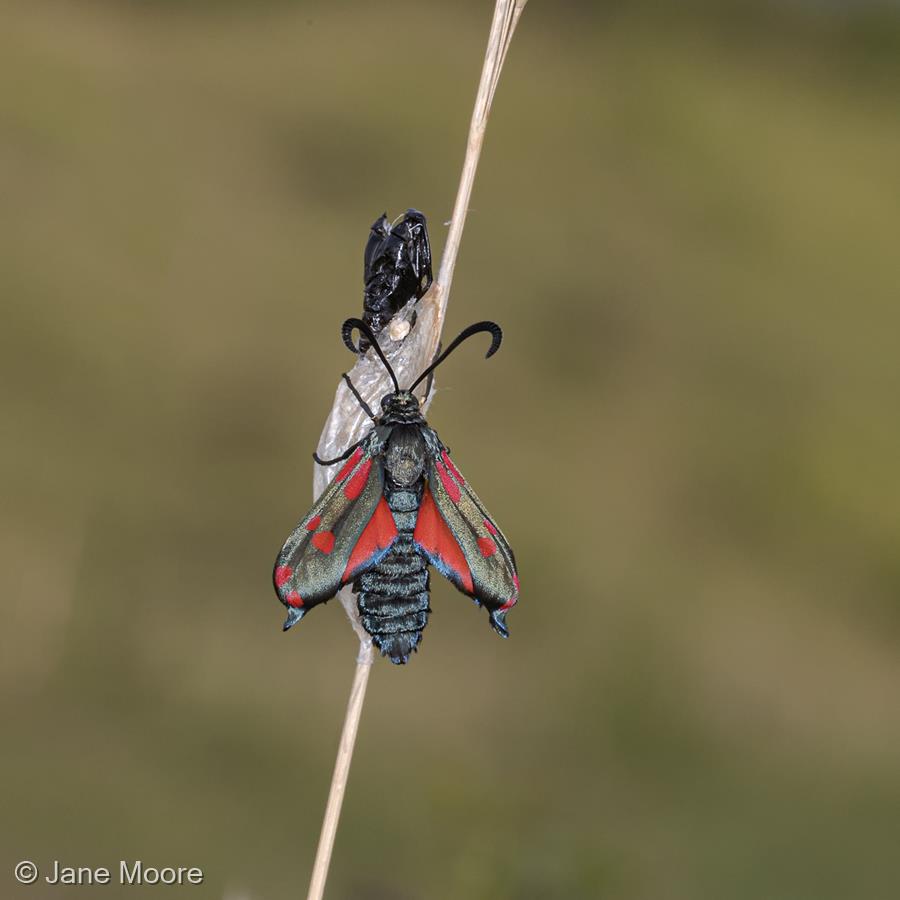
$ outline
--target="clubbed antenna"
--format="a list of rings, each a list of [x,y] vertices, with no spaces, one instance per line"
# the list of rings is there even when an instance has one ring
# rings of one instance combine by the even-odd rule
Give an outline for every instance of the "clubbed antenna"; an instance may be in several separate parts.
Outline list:
[[[423,371],[409,389],[412,390],[429,375],[463,342],[473,335],[484,332],[492,334],[491,344],[484,358],[492,356],[499,348],[502,341],[502,330],[496,323],[488,321],[482,321],[469,326],[461,332],[430,366]]]
[[[348,318],[342,325],[341,333],[343,342],[353,353],[358,354],[362,352],[361,348],[356,346],[353,341],[352,336],[354,329],[359,330],[369,341],[384,365],[394,385],[395,393],[400,391],[397,378],[391,366],[378,343],[377,339],[370,327],[363,320],[356,318]]]

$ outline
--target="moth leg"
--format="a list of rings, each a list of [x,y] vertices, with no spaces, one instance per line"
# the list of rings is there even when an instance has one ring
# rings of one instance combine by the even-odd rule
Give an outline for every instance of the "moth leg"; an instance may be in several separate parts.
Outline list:
[[[353,384],[347,373],[342,373],[342,378],[355,398],[369,418],[374,421],[376,417],[366,402],[359,393]]]
[[[344,453],[334,459],[324,460],[318,456],[317,452],[313,452],[313,458],[316,463],[321,466],[329,466],[345,460],[362,444],[365,439],[364,438],[350,446]]]
[[[433,386],[434,374],[432,371],[429,375],[426,381],[425,391],[422,402],[423,407],[428,402],[432,392]]]
[[[434,377],[434,370],[428,376],[423,398],[421,402],[423,407],[428,401],[432,393]],[[439,343],[434,359],[436,359],[440,355],[442,344]]]

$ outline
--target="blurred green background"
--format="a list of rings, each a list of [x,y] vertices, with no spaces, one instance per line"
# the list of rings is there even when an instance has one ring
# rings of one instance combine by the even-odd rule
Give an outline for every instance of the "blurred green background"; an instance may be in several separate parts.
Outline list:
[[[502,323],[508,342],[489,364],[471,346],[443,368],[430,418],[517,548],[524,591],[505,643],[478,610],[437,577],[423,649],[406,669],[379,662],[372,677],[327,895],[331,898],[856,900],[900,897],[900,418],[900,253],[900,21],[891,6],[530,2],[498,91],[449,308],[448,333],[486,316]],[[311,453],[347,358],[337,327],[361,307],[363,243],[377,214],[425,210],[439,256],[453,199],[491,11],[486,2],[3,2],[0,6],[0,363],[3,410],[0,896],[20,898],[169,896],[263,900],[304,896],[352,672],[356,644],[339,604],[319,609],[287,636],[269,578],[275,552],[311,500]],[[21,858],[114,867],[120,858],[204,868],[205,885],[177,889],[17,887],[10,869]]]

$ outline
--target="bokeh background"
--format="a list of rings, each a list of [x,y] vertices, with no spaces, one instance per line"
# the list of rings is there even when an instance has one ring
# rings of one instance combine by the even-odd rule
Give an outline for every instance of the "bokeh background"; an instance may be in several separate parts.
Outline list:
[[[470,346],[443,368],[430,418],[517,548],[524,592],[502,643],[479,611],[437,577],[423,649],[408,667],[375,666],[328,887],[331,898],[861,900],[900,897],[900,418],[900,253],[900,20],[893,5],[794,3],[532,3],[524,14],[497,97],[449,307],[448,332],[485,316],[502,322],[508,342],[489,364]],[[362,250],[371,221],[414,205],[428,214],[437,255],[446,233],[491,11],[485,2],[4,2],[0,8],[0,365],[3,417],[0,895],[17,898],[158,896],[162,889],[17,887],[10,870],[17,859],[114,867],[120,858],[204,868],[205,885],[166,890],[167,896],[267,900],[304,896],[353,667],[356,643],[339,604],[318,609],[288,636],[269,579],[275,551],[311,501],[311,453],[347,358],[338,323],[361,308]]]

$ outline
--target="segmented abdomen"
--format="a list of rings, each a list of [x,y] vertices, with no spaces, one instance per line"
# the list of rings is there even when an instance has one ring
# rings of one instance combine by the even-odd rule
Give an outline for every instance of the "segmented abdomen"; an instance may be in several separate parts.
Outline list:
[[[360,576],[354,584],[362,625],[373,638],[373,642],[394,664],[404,664],[420,642],[429,615],[429,575],[426,562],[414,548],[413,536],[422,490],[421,482],[413,488],[398,488],[385,484],[385,498],[392,512],[399,535],[394,544],[377,566]]]

